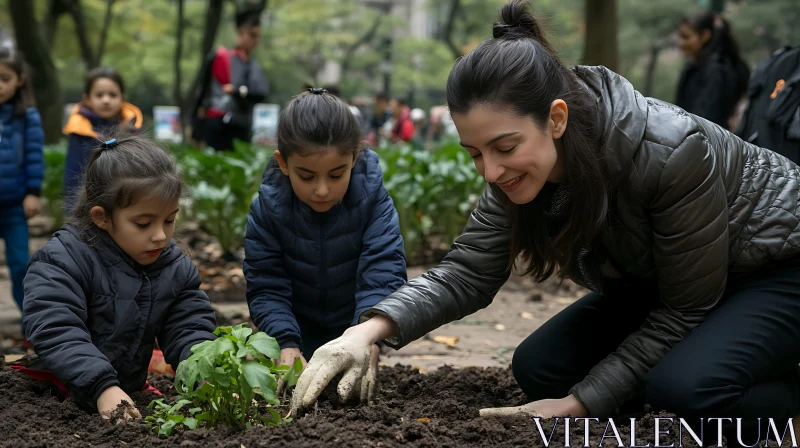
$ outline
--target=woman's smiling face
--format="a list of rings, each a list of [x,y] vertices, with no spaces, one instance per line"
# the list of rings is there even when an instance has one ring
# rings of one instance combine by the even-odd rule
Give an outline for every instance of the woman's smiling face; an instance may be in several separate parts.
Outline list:
[[[537,126],[531,116],[520,116],[509,111],[502,111],[483,105],[475,106],[465,113],[453,113],[453,121],[458,131],[462,146],[469,152],[474,161],[477,170],[489,183],[493,183],[503,190],[512,202],[521,205],[533,201],[546,182],[562,182],[565,176],[564,163],[555,141],[562,136],[566,125],[567,111],[566,104],[560,100],[555,100],[551,109],[550,117],[542,127]]]

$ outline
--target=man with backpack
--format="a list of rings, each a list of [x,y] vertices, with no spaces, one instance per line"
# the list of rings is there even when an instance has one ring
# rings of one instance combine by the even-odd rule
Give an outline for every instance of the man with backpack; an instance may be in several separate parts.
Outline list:
[[[201,77],[201,91],[196,102],[192,116],[192,137],[219,151],[233,150],[233,139],[250,142],[252,138],[252,118],[254,106],[259,103],[265,101],[269,92],[269,84],[261,66],[252,56],[259,42],[260,36],[260,14],[255,11],[241,11],[236,15],[237,41],[234,49],[220,48],[207,59]]]
[[[800,163],[800,45],[785,47],[776,51],[756,68],[751,77],[748,88],[748,106],[736,132],[739,137],[758,146],[766,148],[784,156],[796,163]]]

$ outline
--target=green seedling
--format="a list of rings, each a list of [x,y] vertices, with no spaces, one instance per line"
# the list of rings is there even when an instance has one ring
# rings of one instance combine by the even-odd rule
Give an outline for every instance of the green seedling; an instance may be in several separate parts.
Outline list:
[[[178,366],[175,379],[175,386],[180,395],[173,404],[167,403],[160,399],[151,403],[149,408],[157,410],[145,419],[156,433],[163,436],[171,435],[177,425],[181,425],[188,429],[200,427],[214,428],[222,425],[245,429],[257,424],[278,425],[292,420],[282,418],[274,406],[281,404],[276,395],[277,378],[281,377],[294,384],[303,366],[276,366],[275,361],[280,358],[280,349],[275,339],[264,333],[254,333],[245,323],[231,327],[220,327],[215,330],[218,339],[198,344],[191,349],[192,354]]]

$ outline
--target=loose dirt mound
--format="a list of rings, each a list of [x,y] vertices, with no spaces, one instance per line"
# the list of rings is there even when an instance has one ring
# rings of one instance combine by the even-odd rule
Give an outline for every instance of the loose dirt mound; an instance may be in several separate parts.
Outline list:
[[[421,374],[411,368],[399,366],[381,370],[382,392],[378,403],[371,406],[339,405],[331,392],[323,394],[317,410],[281,427],[259,427],[243,432],[228,430],[209,431],[204,429],[178,432],[173,437],[160,439],[143,424],[114,424],[95,415],[87,415],[68,399],[62,402],[56,398],[46,384],[35,382],[8,368],[0,369],[0,447],[163,447],[270,447],[457,447],[527,447],[544,446],[535,424],[530,419],[489,419],[478,417],[481,408],[524,404],[526,400],[508,369],[459,369],[443,368],[431,374]],[[639,420],[637,444],[646,444],[653,439],[653,420],[649,416]],[[151,383],[168,395],[173,393],[171,377],[157,376],[150,379]],[[583,424],[572,424],[572,446],[583,446]],[[146,406],[156,395],[141,393],[133,396],[143,415],[147,413]],[[606,424],[592,424],[591,446],[598,446]],[[564,447],[563,425],[555,430],[551,447]],[[631,441],[625,426],[618,429],[625,445]],[[605,440],[606,446],[618,446],[614,438]],[[544,422],[545,434],[549,435],[552,422]],[[673,441],[668,437],[661,437],[662,447]]]

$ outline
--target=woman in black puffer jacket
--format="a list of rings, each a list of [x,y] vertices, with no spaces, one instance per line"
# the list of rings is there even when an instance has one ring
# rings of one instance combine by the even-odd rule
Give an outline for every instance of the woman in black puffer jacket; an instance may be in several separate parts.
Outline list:
[[[730,121],[735,114],[738,103],[745,96],[750,72],[747,64],[741,57],[737,43],[731,33],[728,23],[721,17],[711,12],[699,15],[685,18],[680,23],[678,32],[680,49],[689,58],[682,72],[677,89],[675,104],[693,114],[704,118],[727,129],[735,128]]]

